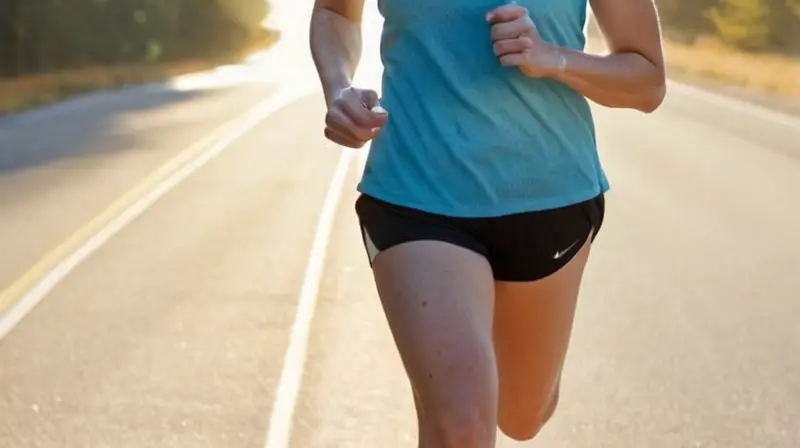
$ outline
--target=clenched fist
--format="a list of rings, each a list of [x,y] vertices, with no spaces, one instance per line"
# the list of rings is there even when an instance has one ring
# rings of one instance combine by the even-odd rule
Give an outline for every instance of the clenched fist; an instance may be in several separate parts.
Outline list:
[[[516,4],[510,3],[499,7],[486,14],[486,19],[491,25],[490,37],[493,44],[493,51],[503,66],[514,66],[527,76],[536,78],[549,77],[564,69],[566,60],[557,47],[544,41],[540,36],[534,23],[530,17],[526,8]]]
[[[325,132],[326,138],[340,145],[352,148],[360,148],[375,137],[385,125],[389,114],[379,106],[377,93],[371,90],[360,89],[352,87],[346,87],[337,92],[330,104],[325,120],[326,125]]]

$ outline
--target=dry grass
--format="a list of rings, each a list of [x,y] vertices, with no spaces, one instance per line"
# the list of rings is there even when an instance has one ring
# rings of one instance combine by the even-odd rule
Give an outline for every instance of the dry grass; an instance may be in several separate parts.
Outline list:
[[[279,36],[276,32],[269,32],[263,39],[232,57],[201,60],[190,60],[161,64],[133,64],[114,66],[93,67],[47,74],[27,76],[8,80],[0,80],[0,116],[63,100],[72,96],[91,91],[159,81],[181,75],[205,70],[241,59],[255,51],[267,48],[278,40]]]
[[[666,37],[664,43],[665,55],[670,76],[690,83],[713,84],[738,87],[755,92],[762,92],[790,98],[800,98],[800,59],[795,59],[780,55],[768,54],[749,54],[725,46],[712,37],[698,39],[692,44],[685,44]],[[587,28],[588,36],[587,46],[590,51],[600,53],[605,51],[601,33],[592,15]]]
[[[0,115],[15,112],[65,99],[84,92],[157,81],[180,75],[210,68],[216,65],[211,61],[185,61],[171,64],[155,65],[123,65],[111,67],[96,67],[58,72],[49,74],[27,76],[10,80],[0,81]]]
[[[704,39],[690,46],[669,41],[665,42],[665,50],[670,76],[689,81],[710,82],[731,85],[792,98],[800,98],[800,60],[778,55],[744,53],[726,47],[711,39]]]

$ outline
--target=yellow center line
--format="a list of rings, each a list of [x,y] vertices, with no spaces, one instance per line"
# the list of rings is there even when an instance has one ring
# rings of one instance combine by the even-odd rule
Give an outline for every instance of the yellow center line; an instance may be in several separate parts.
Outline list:
[[[190,161],[201,155],[203,151],[216,141],[228,133],[248,116],[256,113],[270,102],[272,98],[268,98],[244,113],[225,123],[169,160],[142,180],[131,189],[48,253],[0,293],[0,317],[4,314],[61,263],[113,220],[155,188],[172,174]]]

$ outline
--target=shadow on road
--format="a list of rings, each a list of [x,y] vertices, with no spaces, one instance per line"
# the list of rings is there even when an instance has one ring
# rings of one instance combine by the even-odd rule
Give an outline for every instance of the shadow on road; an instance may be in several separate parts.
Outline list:
[[[203,97],[212,97],[219,92],[211,90],[180,91],[164,86],[150,86],[95,93],[74,99],[54,106],[0,119],[0,175],[52,163],[62,159],[101,154],[124,150],[145,150],[153,149],[139,143],[143,132],[152,132],[159,127],[159,123],[166,125],[170,118],[167,114],[155,119],[144,119],[144,112],[162,108],[173,109],[184,103],[193,102]]]

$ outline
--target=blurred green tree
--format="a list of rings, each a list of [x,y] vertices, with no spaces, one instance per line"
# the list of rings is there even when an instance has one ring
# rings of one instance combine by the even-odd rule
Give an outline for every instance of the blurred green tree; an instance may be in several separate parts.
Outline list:
[[[679,39],[691,41],[698,36],[710,33],[714,31],[713,24],[704,12],[717,5],[718,0],[656,0],[656,4],[658,8],[661,21],[666,31]]]
[[[724,43],[747,50],[756,51],[762,50],[768,47],[771,38],[770,19],[770,8],[767,0],[722,0],[719,5],[709,10],[708,15],[715,27],[717,34]]]
[[[155,62],[191,57],[205,57],[222,56],[240,49],[256,37],[267,11],[266,0],[1,0],[0,5],[0,77],[98,65],[138,62]]]

